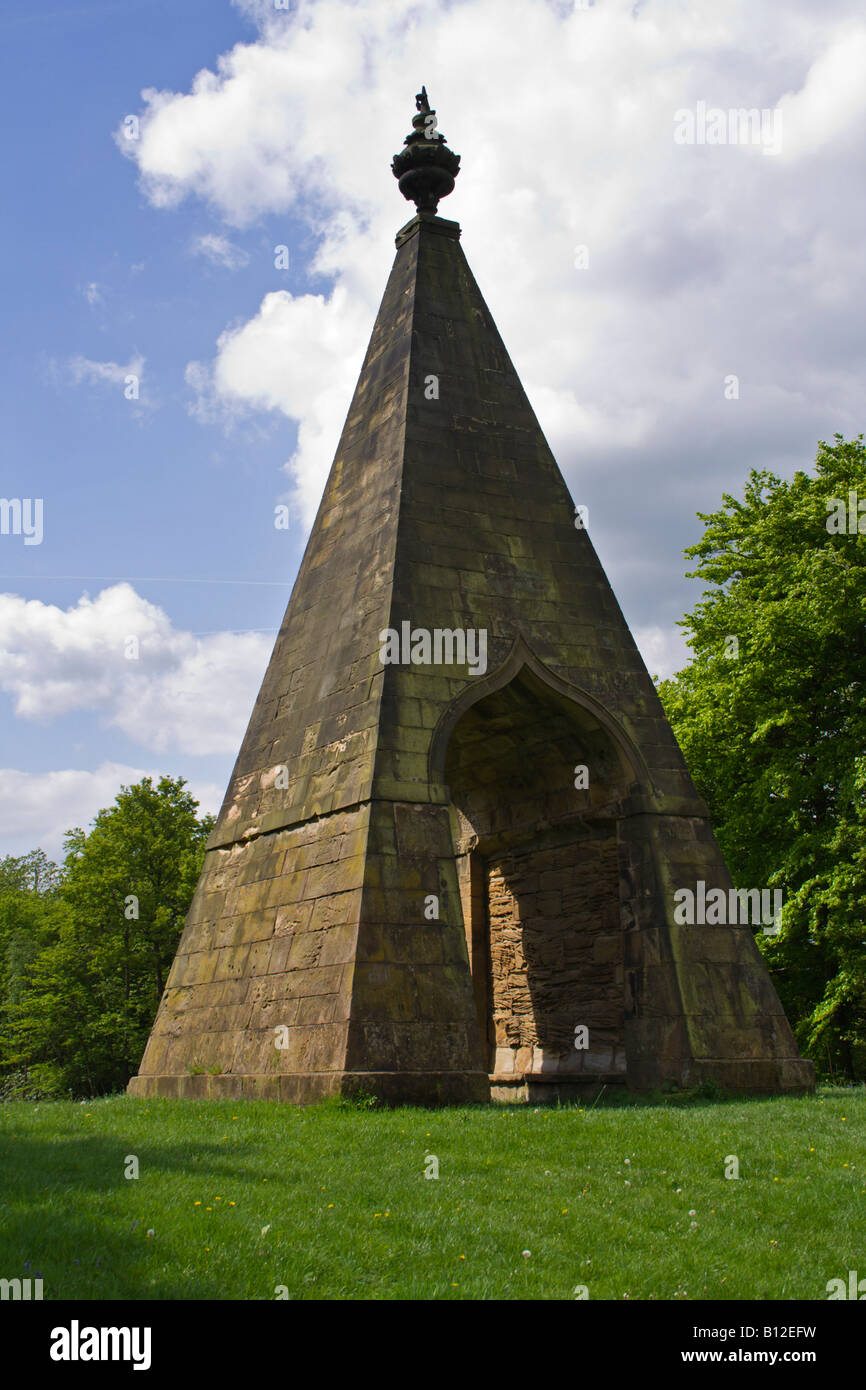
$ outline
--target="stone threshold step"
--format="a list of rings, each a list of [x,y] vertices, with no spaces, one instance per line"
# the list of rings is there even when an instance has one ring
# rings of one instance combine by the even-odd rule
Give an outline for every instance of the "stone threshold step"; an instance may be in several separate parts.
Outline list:
[[[584,1083],[625,1084],[626,1076],[624,1072],[559,1072],[516,1072],[512,1073],[488,1073],[488,1080],[491,1085],[510,1085],[518,1086],[530,1082],[534,1084],[580,1084]]]

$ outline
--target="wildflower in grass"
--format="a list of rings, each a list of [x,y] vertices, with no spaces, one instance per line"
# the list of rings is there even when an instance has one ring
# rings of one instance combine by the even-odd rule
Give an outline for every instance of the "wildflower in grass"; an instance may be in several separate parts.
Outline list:
[[[237,1205],[236,1204],[234,1201],[230,1201],[229,1204],[229,1206],[233,1207]]]
[[[199,1200],[200,1201],[195,1201],[193,1205],[198,1206],[202,1205],[201,1201]]]
[[[691,1217],[695,1217],[696,1215],[696,1211],[695,1209],[691,1209],[687,1214]]]
[[[153,1228],[149,1228],[146,1233],[146,1238],[153,1237],[155,1233]]]
[[[525,1249],[522,1253],[523,1257],[527,1259],[531,1257],[531,1251]]]
[[[330,1203],[329,1205],[328,1203],[328,1209],[332,1209],[334,1207],[334,1203]]]

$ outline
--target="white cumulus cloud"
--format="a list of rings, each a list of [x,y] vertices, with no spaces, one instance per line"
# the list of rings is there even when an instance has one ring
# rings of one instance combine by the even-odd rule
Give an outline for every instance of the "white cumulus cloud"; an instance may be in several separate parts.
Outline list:
[[[249,717],[273,642],[271,634],[222,632],[201,636],[174,628],[164,610],[142,598],[129,583],[120,583],[103,590],[94,599],[86,595],[68,609],[9,594],[0,595],[0,688],[13,698],[16,716],[45,723],[76,710],[94,710],[145,749],[159,753],[174,751],[195,755],[236,752]]]
[[[124,365],[111,361],[98,361],[88,359],[81,355],[77,355],[70,359],[68,366],[71,379],[76,384],[107,384],[123,387],[131,376],[140,381],[146,360],[140,355],[136,354],[131,357],[128,363]]]
[[[111,805],[123,786],[133,785],[149,775],[156,783],[162,770],[106,762],[93,771],[69,769],[33,774],[11,768],[0,769],[0,840],[5,854],[24,854],[39,846],[54,860],[62,858],[63,839],[66,833],[76,827],[87,828],[98,811]],[[193,780],[187,788],[199,802],[199,814],[215,813],[221,804],[222,790],[212,784]]]
[[[235,245],[225,236],[212,233],[208,233],[193,238],[190,248],[193,254],[204,257],[212,264],[231,270],[242,268],[249,263],[249,256],[243,249]]]
[[[635,628],[633,636],[650,675],[668,678],[684,667],[694,655],[687,645],[681,629],[677,628],[666,629],[656,625]]]
[[[309,294],[273,291],[187,370],[203,422],[246,409],[281,413],[298,422],[298,448],[288,467],[307,525],[312,520],[394,251],[393,233],[415,210],[400,198],[388,165],[408,128],[415,94],[425,82],[442,130],[463,160],[456,188],[439,213],[460,221],[469,261],[577,501],[588,504],[615,584],[624,575],[640,618],[646,592],[641,565],[670,596],[682,583],[681,547],[696,538],[695,511],[715,506],[723,489],[740,488],[750,466],[805,467],[819,438],[862,430],[863,348],[856,330],[866,299],[866,188],[850,174],[866,158],[865,22],[850,0],[793,1],[781,11],[737,0],[706,8],[681,0],[652,5],[615,0],[589,6],[536,0],[474,0],[408,5],[389,0],[297,0],[286,13],[261,0],[236,0],[261,31],[197,74],[186,91],[144,91],[140,141],[118,140],[155,206],[198,198],[233,228],[288,214],[310,229]],[[700,102],[713,108],[780,111],[782,156],[765,159],[749,144],[683,146],[674,140],[675,114]],[[739,394],[724,394],[735,376]]]

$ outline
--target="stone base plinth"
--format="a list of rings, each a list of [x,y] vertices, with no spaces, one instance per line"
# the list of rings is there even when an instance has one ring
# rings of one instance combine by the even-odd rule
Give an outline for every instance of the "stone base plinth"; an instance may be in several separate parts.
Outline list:
[[[301,1073],[289,1075],[149,1075],[132,1077],[126,1091],[134,1098],[220,1099],[281,1101],[298,1105],[314,1103],[330,1096],[372,1095],[386,1105],[422,1105],[487,1103],[490,1098],[488,1078],[482,1072],[355,1072]]]
[[[605,1088],[624,1088],[625,1076],[620,1072],[607,1074],[561,1075],[548,1074],[492,1075],[489,1079],[490,1100],[495,1103],[510,1104],[555,1104],[574,1101],[592,1101]]]
[[[687,1060],[682,1065],[675,1089],[691,1090],[706,1082],[714,1082],[724,1093],[753,1095],[786,1094],[809,1094],[815,1090],[814,1067],[812,1062],[798,1058],[792,1059],[719,1060],[715,1059]],[[654,1086],[639,1088],[627,1084],[627,1077],[620,1071],[604,1074],[558,1074],[553,1073],[491,1074],[489,1080],[491,1102],[512,1104],[554,1104],[576,1100],[593,1100],[603,1089],[624,1088],[637,1097],[644,1091],[658,1089]]]
[[[802,1094],[814,1092],[815,1086],[814,1063],[798,1057],[794,1058],[724,1059],[693,1059],[684,1063],[681,1085],[684,1089],[698,1086],[705,1082],[715,1082],[723,1091],[752,1094]]]

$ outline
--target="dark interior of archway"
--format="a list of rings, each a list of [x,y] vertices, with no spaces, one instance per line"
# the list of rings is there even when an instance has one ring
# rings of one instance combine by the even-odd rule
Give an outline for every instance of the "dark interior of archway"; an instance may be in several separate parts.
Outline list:
[[[516,678],[506,687],[482,698],[462,716],[451,735],[444,770],[455,813],[455,846],[479,1024],[491,1074],[611,1074],[624,1070],[623,972],[616,814],[632,779],[611,738],[592,715],[540,690],[537,683]],[[576,768],[587,768],[588,787],[575,786]]]

